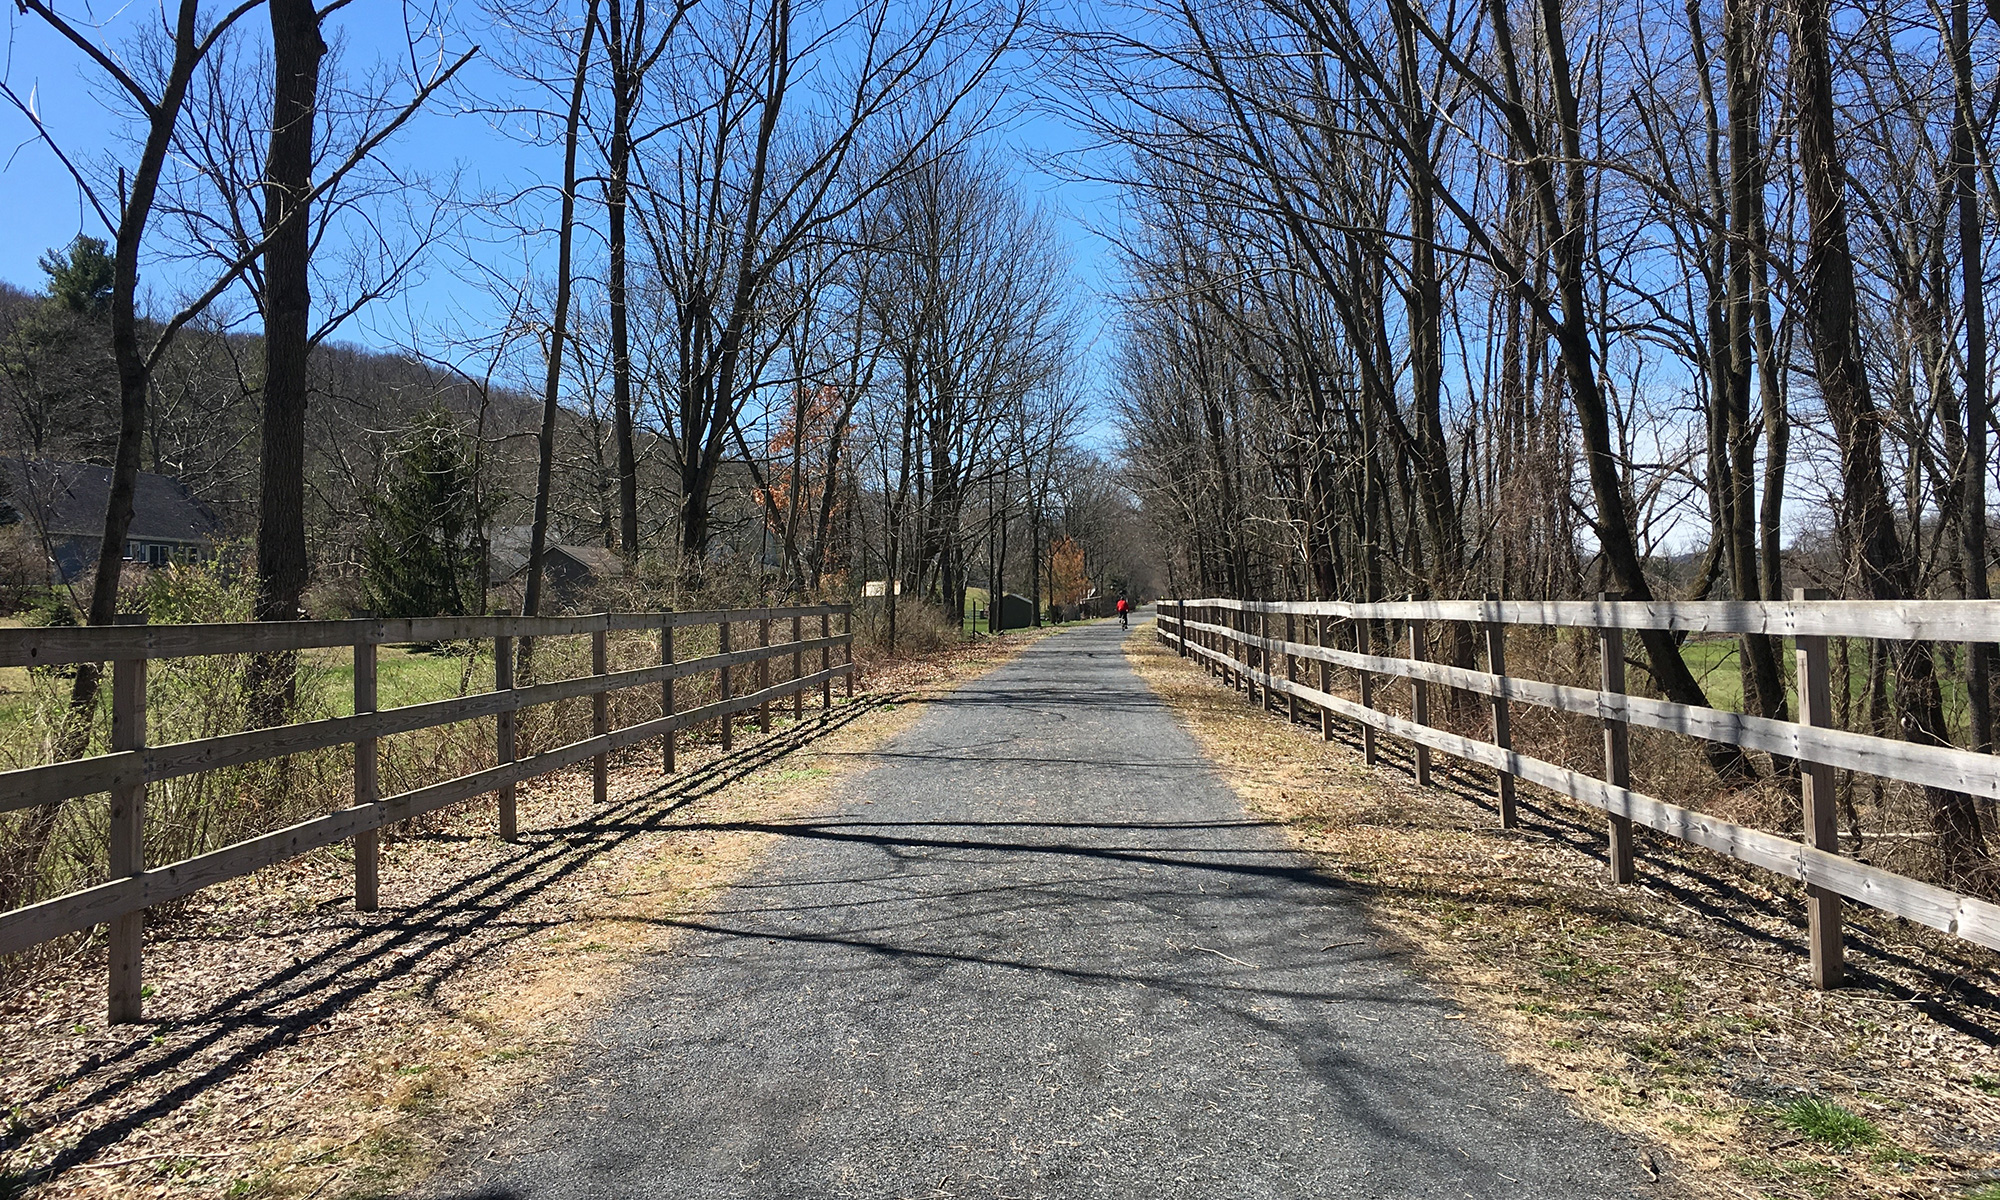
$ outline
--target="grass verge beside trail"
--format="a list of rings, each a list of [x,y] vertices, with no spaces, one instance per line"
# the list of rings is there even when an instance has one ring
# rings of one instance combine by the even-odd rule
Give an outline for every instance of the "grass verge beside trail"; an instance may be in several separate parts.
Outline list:
[[[497,841],[491,797],[460,807],[384,843],[380,913],[351,910],[351,852],[337,847],[210,890],[147,941],[148,1022],[106,1028],[100,940],[0,1003],[0,1198],[125,1196],[352,1197],[392,1194],[422,1176],[494,1111],[549,1074],[642,960],[669,947],[680,919],[743,875],[775,835],[714,830],[715,825],[812,814],[932,697],[996,665],[1036,639],[1031,633],[958,644],[921,659],[879,666],[854,702],[760,738],[746,731],[735,754],[684,746],[678,774],[662,779],[656,745],[615,763],[608,808],[594,807],[587,771],[524,786],[520,843]]]
[[[1263,712],[1157,642],[1149,625],[1125,643],[1131,663],[1175,712],[1252,811],[1284,824],[1299,846],[1353,886],[1386,932],[1412,949],[1418,967],[1459,1002],[1498,1051],[1531,1069],[1589,1113],[1652,1144],[1647,1166],[1705,1196],[1809,1198],[1874,1196],[2000,1199],[2000,957],[1877,912],[1849,910],[1849,987],[1823,995],[1807,988],[1802,895],[1791,883],[1641,831],[1639,884],[1618,888],[1607,881],[1602,814],[1523,788],[1520,829],[1500,831],[1489,778],[1438,756],[1432,789],[1413,786],[1406,747],[1383,738],[1383,766],[1363,767],[1355,731],[1342,723],[1334,743],[1321,741],[1316,712],[1303,725]]]

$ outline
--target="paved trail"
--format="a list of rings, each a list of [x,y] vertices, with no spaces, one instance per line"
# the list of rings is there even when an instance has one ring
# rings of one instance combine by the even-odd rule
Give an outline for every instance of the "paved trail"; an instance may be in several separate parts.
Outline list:
[[[674,952],[644,965],[575,1064],[497,1126],[430,1185],[438,1197],[718,1197],[1598,1197],[1649,1194],[1634,1149],[1480,1046],[1467,1023],[1380,947],[1351,896],[1288,848],[1280,831],[1254,822],[1123,658],[1118,627],[1105,623],[1054,636],[934,706],[846,789],[831,816],[795,824],[753,877],[695,918]]]

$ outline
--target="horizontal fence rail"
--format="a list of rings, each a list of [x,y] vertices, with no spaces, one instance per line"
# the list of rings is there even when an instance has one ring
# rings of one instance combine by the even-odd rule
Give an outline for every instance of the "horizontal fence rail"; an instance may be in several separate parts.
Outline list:
[[[1217,599],[1184,601],[1221,612],[1401,622],[1412,620],[1697,633],[1874,638],[1926,641],[2000,643],[2000,601],[1912,601],[1900,602],[1816,600],[1772,601],[1405,601],[1368,604],[1347,602],[1266,602]],[[1182,601],[1160,600],[1161,612]]]
[[[2000,601],[1928,601],[1894,604],[1802,598],[1792,602],[1626,602],[1413,601],[1381,603],[1244,601],[1225,599],[1160,600],[1157,625],[1159,640],[1273,707],[1277,697],[1320,710],[1323,733],[1330,738],[1334,716],[1361,726],[1365,758],[1372,764],[1378,731],[1413,744],[1419,784],[1428,782],[1429,751],[1436,750],[1498,773],[1503,826],[1514,825],[1513,782],[1521,779],[1605,812],[1610,817],[1613,879],[1632,880],[1631,827],[1636,824],[1806,884],[1813,982],[1835,987],[1841,976],[1840,900],[1851,900],[2000,950],[2000,906],[1841,855],[1833,821],[1832,772],[1835,768],[2000,800],[2000,758],[1947,746],[1922,745],[1830,728],[1828,638],[2000,642]],[[1783,721],[1625,694],[1623,630],[1762,634],[1795,638],[1801,722]],[[1733,823],[1630,790],[1626,732],[1632,725],[1684,735],[1795,760],[1800,766],[1804,841]],[[1577,627],[1598,633],[1602,665],[1600,690],[1553,684],[1506,675],[1499,626]],[[1606,731],[1604,779],[1515,751],[1510,742],[1510,701],[1598,719]],[[1426,690],[1433,684],[1485,697],[1492,708],[1491,740],[1468,737],[1426,723]],[[1487,630],[1488,672],[1426,661],[1424,626],[1429,622],[1465,622]],[[1373,700],[1378,676],[1410,684],[1412,720],[1379,710]],[[1407,656],[1372,652],[1372,629],[1401,626]],[[1332,692],[1331,667],[1358,672],[1359,702]],[[1299,664],[1318,664],[1318,687],[1297,679]],[[1297,640],[1302,621],[1313,641]]]
[[[512,840],[517,832],[515,789],[523,782],[589,761],[596,801],[606,801],[608,755],[660,738],[664,772],[675,771],[678,732],[718,721],[724,750],[731,749],[736,718],[754,711],[762,731],[771,729],[771,706],[790,698],[795,719],[803,719],[806,693],[818,690],[822,709],[830,711],[837,679],[854,695],[852,614],[848,604],[689,612],[611,613],[555,618],[490,617],[0,630],[0,665],[43,667],[111,663],[112,735],[110,753],[0,773],[0,812],[57,805],[79,797],[110,793],[111,879],[0,914],[0,955],[13,953],[102,924],[110,925],[110,1016],[114,1022],[140,1019],[144,911],[337,842],[354,842],[356,907],[377,907],[379,829],[482,795],[498,793],[500,836]],[[144,744],[145,674],[148,661],[201,656],[281,654],[313,649],[350,650],[354,656],[354,714],[157,746]],[[343,746],[354,747],[354,805],[175,862],[149,866],[142,859],[146,786],[191,775]],[[490,640],[495,664],[495,690],[382,710],[375,702],[378,646]],[[376,795],[379,739],[487,718],[494,720],[495,766],[386,797]],[[586,697],[593,701],[592,736],[517,759],[517,715],[530,707]],[[515,642],[589,635],[592,672],[578,677],[514,687]],[[609,671],[606,638],[616,630],[658,633],[659,665]],[[609,698],[618,691],[657,686],[659,715],[622,728],[611,727]],[[718,700],[683,710],[676,705],[675,681],[713,672]],[[675,630],[713,626],[718,652],[687,660],[675,657]],[[735,647],[732,626],[755,625],[757,644]],[[789,624],[789,640],[772,641],[773,623]],[[754,690],[742,691],[738,670],[754,671]],[[785,679],[772,682],[772,662],[789,664]]]

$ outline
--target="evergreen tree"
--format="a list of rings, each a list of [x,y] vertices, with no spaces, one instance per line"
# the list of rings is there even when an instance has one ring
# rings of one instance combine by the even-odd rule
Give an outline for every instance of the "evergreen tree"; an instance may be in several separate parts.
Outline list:
[[[77,237],[67,247],[44,252],[39,263],[49,278],[45,300],[22,308],[0,336],[0,417],[10,427],[0,431],[9,454],[105,462],[115,449],[119,387],[107,320],[112,264],[102,239]]]
[[[38,263],[49,277],[49,295],[70,311],[100,318],[107,314],[113,285],[114,263],[104,239],[78,235],[63,252],[52,250],[42,256]]]
[[[484,597],[480,593],[481,528],[492,510],[479,499],[474,462],[467,439],[448,410],[436,407],[417,421],[396,445],[382,492],[369,503],[371,526],[364,539],[362,554],[369,604],[383,617],[418,617],[464,615],[484,611]]]

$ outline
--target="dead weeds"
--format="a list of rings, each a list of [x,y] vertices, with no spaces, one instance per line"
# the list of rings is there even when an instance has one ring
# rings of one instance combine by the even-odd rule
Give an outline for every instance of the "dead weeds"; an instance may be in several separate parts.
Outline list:
[[[774,732],[729,754],[683,739],[678,775],[662,779],[655,747],[615,763],[609,807],[594,807],[587,773],[569,773],[522,788],[520,842],[499,842],[490,797],[426,820],[420,832],[384,838],[380,913],[351,911],[351,851],[335,847],[206,891],[148,938],[146,1022],[106,1027],[102,943],[91,941],[66,962],[46,965],[0,1000],[0,1198],[129,1196],[354,1197],[393,1193],[421,1175],[587,1036],[595,1011],[615,996],[633,965],[672,940],[674,920],[741,876],[776,835],[688,828],[807,815],[827,803],[842,777],[866,766],[875,747],[916,718],[920,701],[995,665],[1035,639],[1010,634],[875,668],[859,698],[792,726],[783,707]]]
[[[1409,946],[1423,970],[1462,1004],[1494,1046],[1607,1123],[1655,1145],[1650,1163],[1699,1194],[1718,1197],[2000,1197],[2000,960],[1981,949],[1874,911],[1849,908],[1849,987],[1823,995],[1807,987],[1802,895],[1796,885],[1642,830],[1640,884],[1619,888],[1608,883],[1601,814],[1523,787],[1520,828],[1500,831],[1489,776],[1438,758],[1432,789],[1414,788],[1406,748],[1383,739],[1384,766],[1362,767],[1357,733],[1343,724],[1336,742],[1322,742],[1318,727],[1260,713],[1193,663],[1160,646],[1149,628],[1126,643],[1133,665],[1174,709],[1251,809],[1284,823],[1301,847],[1357,887],[1386,931]]]

